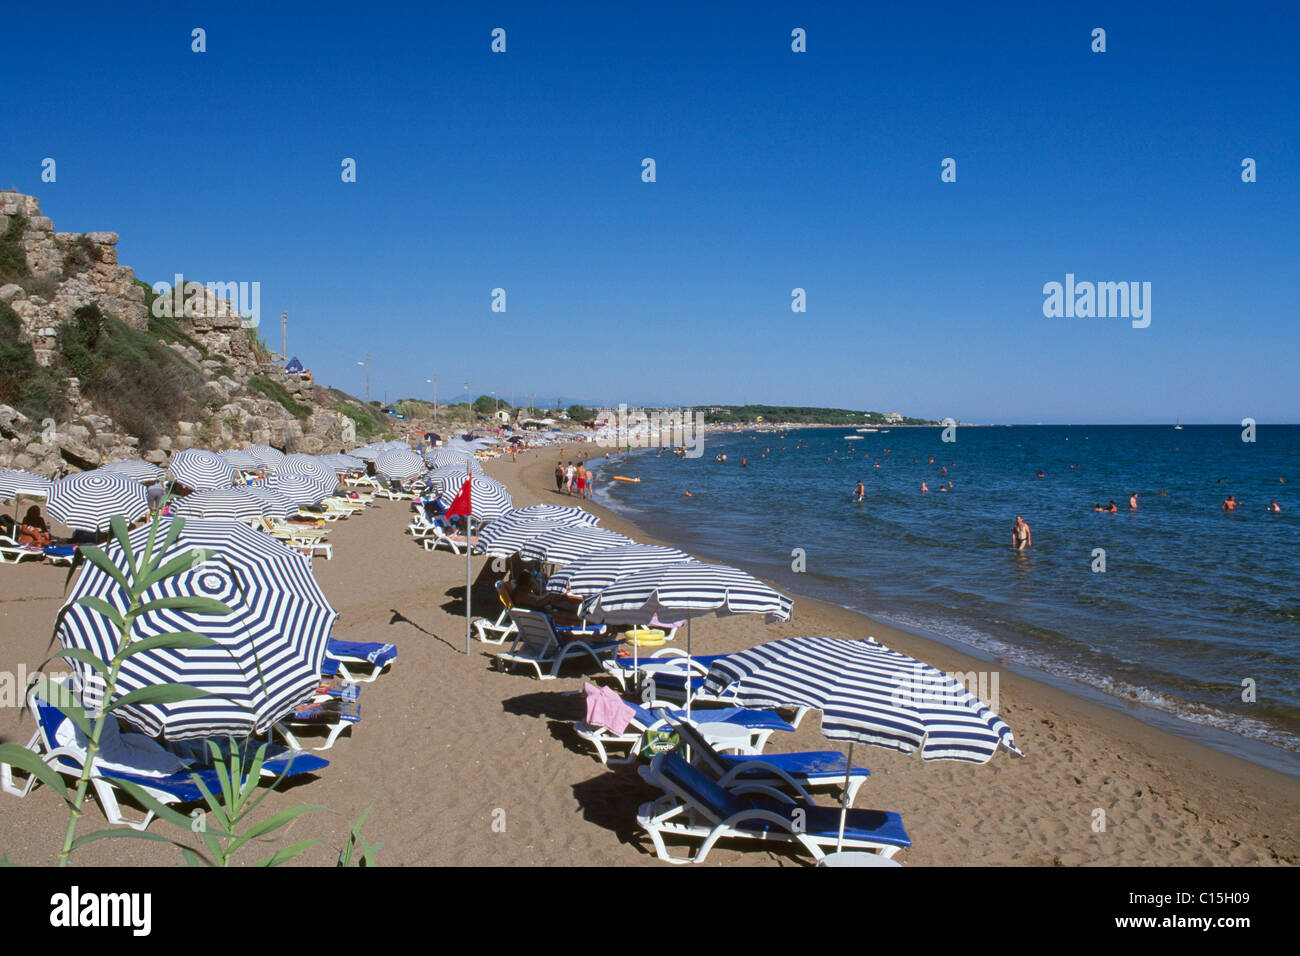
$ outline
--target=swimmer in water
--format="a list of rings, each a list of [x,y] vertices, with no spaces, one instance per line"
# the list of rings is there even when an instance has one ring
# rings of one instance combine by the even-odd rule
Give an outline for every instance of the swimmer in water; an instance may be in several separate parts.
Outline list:
[[[1138,510],[1138,493],[1132,493],[1129,499],[1129,507],[1132,512]]]
[[[1221,509],[1226,512],[1234,512],[1239,503],[1232,494],[1229,494],[1225,500],[1221,503]]]
[[[1028,547],[1032,546],[1032,535],[1030,527],[1021,516],[1017,516],[1013,528],[1013,550],[1022,551]]]
[[[1105,510],[1108,513],[1118,513],[1118,508],[1115,502],[1111,500]]]
[[[1274,498],[1270,503],[1266,510],[1270,513],[1278,514],[1282,513],[1282,509],[1279,503]]]
[[[742,456],[741,463],[742,468],[747,466],[747,458],[746,456]]]
[[[1095,503],[1094,508],[1094,512],[1102,512],[1106,509],[1099,503]]]
[[[1043,471],[1039,470],[1036,474],[1037,479],[1038,478],[1044,478],[1045,476]]]
[[[862,481],[859,479],[853,493],[856,498],[856,500],[860,502],[864,500],[865,494],[865,487]]]
[[[1159,493],[1159,496],[1165,497],[1169,497],[1169,493],[1164,489],[1162,488]]]
[[[688,490],[684,492],[685,497],[693,497],[692,493]]]
[[[924,480],[921,484],[920,491],[923,493],[928,493],[929,489],[927,484]]]

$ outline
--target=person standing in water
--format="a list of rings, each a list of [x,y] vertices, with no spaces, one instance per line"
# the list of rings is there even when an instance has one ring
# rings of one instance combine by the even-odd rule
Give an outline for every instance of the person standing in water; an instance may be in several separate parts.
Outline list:
[[[862,502],[865,496],[865,487],[862,481],[859,479],[853,493],[857,501]]]
[[[1132,512],[1138,510],[1138,493],[1132,493],[1129,499],[1129,507]]]
[[[1032,533],[1029,525],[1024,521],[1023,517],[1018,515],[1015,520],[1013,528],[1013,549],[1021,551],[1032,545]]]

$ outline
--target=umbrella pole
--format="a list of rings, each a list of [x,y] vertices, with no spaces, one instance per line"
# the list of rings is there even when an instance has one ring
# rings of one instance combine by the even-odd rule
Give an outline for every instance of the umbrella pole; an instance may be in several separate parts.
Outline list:
[[[847,813],[853,748],[853,742],[850,740],[846,762],[846,770],[842,798],[841,817],[838,834],[836,852],[840,852],[842,848]]]
[[[691,702],[692,698],[691,675],[691,618],[688,613],[687,622],[688,630],[687,657],[685,675],[685,691],[686,713],[688,721],[691,716]]]
[[[471,562],[472,548],[471,544],[473,515],[466,515],[466,612],[465,637],[466,655],[469,656],[471,652],[471,595],[472,591],[471,570]]]

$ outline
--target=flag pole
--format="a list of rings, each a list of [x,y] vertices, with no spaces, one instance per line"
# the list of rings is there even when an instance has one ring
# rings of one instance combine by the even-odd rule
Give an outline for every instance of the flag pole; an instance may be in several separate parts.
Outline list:
[[[466,652],[467,658],[470,654],[471,638],[471,606],[472,584],[471,578],[472,532],[473,517],[471,504],[471,510],[466,516]],[[467,484],[472,481],[472,471],[467,461]]]

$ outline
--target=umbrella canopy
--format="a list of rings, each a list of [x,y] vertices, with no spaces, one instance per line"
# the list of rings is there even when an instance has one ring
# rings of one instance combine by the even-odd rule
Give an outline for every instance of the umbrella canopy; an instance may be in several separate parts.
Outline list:
[[[263,461],[249,451],[243,450],[227,450],[219,453],[221,457],[239,471],[256,472],[265,470],[266,466]]]
[[[226,519],[244,521],[261,516],[264,512],[259,500],[245,493],[242,486],[228,489],[214,489],[185,496],[176,500],[175,509],[177,514],[207,519]]]
[[[237,490],[258,503],[264,516],[285,518],[295,515],[299,509],[299,504],[285,495],[262,483],[239,487]]]
[[[404,480],[411,479],[423,474],[426,470],[426,466],[422,457],[408,448],[404,449],[391,449],[381,452],[375,460],[375,469],[377,473],[387,478],[395,480]]]
[[[348,454],[353,457],[372,462],[376,459],[379,453],[379,449],[369,445],[352,449]]]
[[[547,582],[547,590],[554,593],[570,593],[584,598],[598,593],[625,575],[690,560],[685,553],[669,547],[633,543],[609,548],[583,556],[551,575]]]
[[[585,525],[571,525],[550,530],[532,538],[520,548],[519,554],[522,559],[557,565],[568,564],[584,556],[617,546],[633,544],[632,539],[613,531]]]
[[[771,621],[788,621],[792,612],[792,600],[741,570],[727,566],[687,561],[629,574],[619,578],[600,592],[584,600],[579,614],[586,619],[621,624],[645,624],[655,615],[692,617],[704,614],[762,613]]]
[[[512,500],[507,488],[489,477],[476,475],[471,478],[471,504],[473,517],[476,521],[485,522],[498,518],[512,510]],[[460,492],[458,488],[453,491],[443,491],[440,496],[449,502]]]
[[[95,531],[107,530],[112,516],[120,516],[130,523],[144,516],[148,510],[148,496],[143,484],[122,474],[97,469],[66,476],[53,484],[49,492],[47,503],[47,515],[73,529]]]
[[[48,497],[54,481],[32,473],[20,470],[1,470],[0,475],[0,498],[6,499],[15,497],[19,495],[30,495]]]
[[[310,479],[327,495],[332,494],[338,486],[338,477],[332,468],[314,456],[299,453],[288,456],[275,470],[275,475],[299,475]]]
[[[362,459],[350,455],[336,453],[320,456],[320,461],[328,467],[336,474],[345,474],[355,472],[365,472],[367,463]]]
[[[203,596],[226,603],[232,613],[216,615],[158,609],[133,618],[131,639],[184,631],[201,633],[216,642],[210,647],[145,651],[126,660],[119,673],[118,688],[121,694],[163,683],[185,683],[217,695],[167,704],[147,704],[120,708],[114,712],[148,734],[173,740],[218,735],[246,736],[264,732],[310,695],[318,682],[327,640],[337,615],[313,578],[309,560],[272,538],[235,522],[189,521],[163,558],[164,562],[189,552],[195,559],[190,568],[155,584],[144,594],[143,603],[179,596]],[[108,662],[118,650],[120,637],[115,626],[100,612],[74,603],[83,596],[96,596],[124,614],[129,608],[129,596],[99,567],[87,564],[69,597],[69,609],[59,625],[58,637],[64,647],[87,650]],[[102,685],[89,666],[74,660],[89,708],[102,706]],[[106,556],[125,573],[129,565],[116,540],[105,548]],[[132,550],[139,553],[152,529],[143,526],[130,534]],[[156,540],[161,542],[174,519],[162,519]]]
[[[577,507],[548,504],[535,504],[514,510],[498,520],[504,521],[516,518],[525,519],[541,519],[559,521],[569,524],[597,525],[599,521],[598,516]]]
[[[464,463],[440,467],[431,470],[424,475],[424,480],[438,493],[446,491],[452,495],[456,494],[463,484],[467,476],[467,468]],[[476,465],[469,469],[471,474],[478,475],[482,474],[481,468]]]
[[[129,459],[109,463],[101,466],[99,470],[119,473],[147,484],[151,484],[163,480],[165,473],[162,469],[148,462],[137,460]]]
[[[169,463],[168,469],[174,481],[194,491],[201,491],[234,486],[239,478],[237,469],[215,452],[199,449],[186,449],[173,454]]]
[[[330,492],[322,488],[319,479],[312,476],[294,473],[274,473],[262,483],[297,506],[315,506],[329,496]]]
[[[849,640],[821,637],[796,637],[769,642],[716,660],[711,667],[704,684],[705,692],[726,692],[744,706],[809,706],[822,710],[822,731],[828,739],[870,744],[910,754],[920,750],[925,761],[942,759],[986,763],[1001,745],[1018,755],[1010,727],[952,676],[873,641]]]
[[[244,450],[263,464],[263,470],[273,470],[286,459],[285,454],[278,449],[265,445],[251,445]]]
[[[436,450],[424,452],[424,458],[428,466],[435,469],[447,466],[458,466],[464,469],[466,461],[472,463],[472,467],[477,469],[481,467],[470,451],[458,451],[441,448]]]
[[[552,530],[567,526],[562,522],[540,519],[509,520],[503,517],[492,522],[480,532],[476,549],[481,553],[493,557],[508,557],[514,554],[533,538]]]

